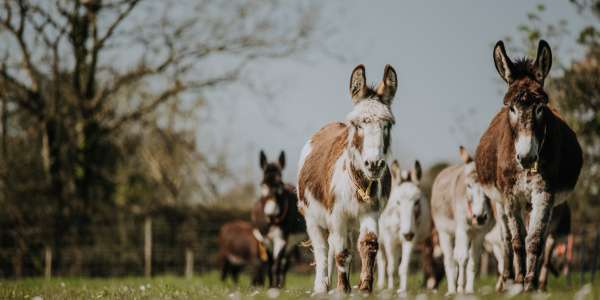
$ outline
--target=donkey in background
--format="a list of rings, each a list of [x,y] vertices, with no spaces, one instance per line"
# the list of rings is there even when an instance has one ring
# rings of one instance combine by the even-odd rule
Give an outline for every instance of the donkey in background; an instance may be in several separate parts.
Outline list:
[[[482,188],[479,183],[475,164],[466,150],[460,146],[461,158],[465,164],[460,166],[451,166],[441,171],[435,179],[432,189],[431,209],[434,222],[438,231],[440,244],[444,255],[444,263],[448,285],[448,294],[452,294],[465,292],[471,294],[474,290],[474,279],[479,263],[485,235],[495,226],[490,200],[484,194]],[[458,278],[455,277],[458,268]],[[466,286],[465,283],[465,272],[466,274]]]
[[[350,243],[354,242],[352,232],[359,228],[358,247],[362,263],[359,286],[359,291],[372,292],[373,274],[378,245],[378,218],[387,201],[391,186],[391,176],[386,161],[390,151],[391,138],[390,131],[395,120],[390,108],[397,88],[397,78],[395,70],[389,64],[385,67],[383,81],[376,89],[367,86],[364,65],[358,65],[352,73],[350,83],[350,93],[355,107],[347,117],[348,123],[330,123],[312,136],[302,149],[299,164],[298,187],[299,206],[306,220],[307,230],[312,243],[316,264],[315,292],[322,293],[329,289],[330,283],[328,272],[328,248],[332,246],[338,271],[338,291],[349,292],[351,287],[349,280],[349,269],[352,258]]]
[[[250,266],[252,274],[252,285],[264,285],[264,265],[263,260],[266,260],[265,253],[261,253],[259,242],[253,235],[253,227],[251,223],[241,221],[227,222],[220,230],[219,239],[219,250],[217,262],[221,275],[221,281],[225,281],[226,277],[230,272],[233,281],[236,285],[238,282],[238,274],[242,268],[246,265]]]
[[[268,253],[268,258],[267,262],[269,278],[271,287],[282,288],[285,284],[285,277],[290,265],[290,258],[298,244],[306,238],[306,224],[298,209],[298,202],[294,186],[283,183],[281,174],[285,164],[285,155],[282,151],[277,162],[273,163],[268,163],[266,156],[262,150],[260,156],[260,165],[264,173],[261,185],[261,197],[255,204],[252,211],[251,219],[255,228],[253,232],[257,240],[264,245]]]
[[[507,281],[513,272],[516,284],[524,284],[524,291],[534,290],[539,282],[538,265],[545,243],[547,226],[554,206],[563,203],[574,188],[578,179],[582,164],[582,152],[575,134],[556,110],[548,105],[548,96],[543,88],[544,81],[550,70],[552,63],[551,47],[542,39],[539,44],[536,60],[528,58],[519,59],[513,62],[507,55],[502,40],[497,43],[493,52],[494,63],[499,74],[509,86],[503,101],[505,106],[494,118],[478,144],[475,158],[480,181],[486,195],[504,207],[497,212],[502,222],[504,242],[503,253],[503,282]],[[524,213],[527,208],[532,208],[528,229],[525,227]],[[513,270],[513,254],[516,262]]]
[[[421,166],[417,160],[411,171],[402,171],[395,160],[391,166],[392,186],[388,202],[379,220],[379,251],[377,255],[378,271],[378,288],[385,288],[385,279],[387,270],[388,281],[387,288],[393,289],[396,270],[400,278],[400,290],[406,291],[410,256],[415,244],[421,243],[427,235],[431,225],[430,204],[418,186],[421,176]],[[398,270],[398,262],[400,258],[402,252],[400,265]]]

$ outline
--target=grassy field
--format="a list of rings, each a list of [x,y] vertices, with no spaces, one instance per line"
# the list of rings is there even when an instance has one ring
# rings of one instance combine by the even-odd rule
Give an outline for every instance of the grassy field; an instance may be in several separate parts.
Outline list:
[[[360,294],[355,287],[349,295],[333,293],[325,295],[315,295],[311,292],[314,276],[289,274],[286,288],[280,291],[261,288],[249,287],[249,276],[242,276],[240,286],[235,286],[229,281],[221,283],[216,272],[198,275],[190,279],[172,276],[159,276],[151,278],[136,277],[126,278],[64,278],[46,279],[0,280],[0,299],[25,299],[29,300],[52,299],[207,299],[268,299],[272,298],[285,299],[312,298],[337,299],[354,298],[381,299],[402,298],[423,300],[428,299],[449,299],[444,296],[446,286],[443,282],[439,292],[419,290],[421,275],[412,276],[409,280],[409,287],[406,294],[401,294],[391,291],[380,291],[376,290],[370,295]],[[548,293],[535,293],[517,294],[509,292],[500,294],[493,291],[496,278],[479,278],[476,283],[476,293],[472,295],[451,297],[457,299],[558,299],[562,300],[573,299],[600,299],[600,289],[597,284],[595,286],[574,284],[570,286],[565,285],[565,278],[550,278]],[[359,275],[354,273],[351,279],[352,284],[357,284]],[[579,276],[572,277],[578,282]]]

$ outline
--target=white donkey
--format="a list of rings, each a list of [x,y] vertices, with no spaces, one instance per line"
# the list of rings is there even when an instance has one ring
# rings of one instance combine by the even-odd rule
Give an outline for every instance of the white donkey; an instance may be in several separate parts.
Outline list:
[[[415,244],[420,244],[427,235],[431,225],[430,204],[418,186],[421,176],[421,166],[417,160],[414,165],[412,171],[402,171],[397,161],[394,161],[391,167],[392,185],[390,196],[388,202],[379,220],[379,251],[377,256],[378,268],[378,288],[385,288],[386,270],[388,277],[388,288],[393,290],[396,271],[400,257],[400,251],[402,252],[401,261],[398,273],[400,280],[400,290],[406,291],[407,285],[407,280],[410,256]]]
[[[480,261],[480,255],[483,248],[484,237],[494,226],[496,222],[493,216],[490,200],[486,197],[480,184],[473,160],[464,148],[460,147],[461,157],[465,164],[460,166],[451,166],[441,171],[435,179],[432,189],[431,207],[433,220],[438,231],[440,243],[444,257],[444,263],[448,284],[448,294],[463,293],[472,293],[474,289],[474,277]],[[465,284],[465,272],[466,274],[466,287]],[[458,270],[458,278],[455,276]]]

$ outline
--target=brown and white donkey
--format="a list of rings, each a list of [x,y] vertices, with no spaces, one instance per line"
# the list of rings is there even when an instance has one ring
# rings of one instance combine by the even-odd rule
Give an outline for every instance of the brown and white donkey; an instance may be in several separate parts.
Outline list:
[[[487,196],[497,202],[503,204],[503,210],[498,210],[504,229],[504,262],[503,281],[509,280],[513,265],[513,250],[516,262],[514,272],[516,284],[524,284],[524,291],[535,289],[538,282],[538,262],[544,249],[548,223],[554,206],[563,203],[576,185],[582,164],[582,152],[575,134],[556,110],[548,105],[549,100],[543,86],[552,64],[551,47],[542,39],[539,44],[536,60],[524,58],[513,61],[507,57],[502,40],[496,44],[493,53],[496,69],[509,86],[503,101],[504,106],[495,117],[481,139],[476,152],[475,160],[480,182]],[[527,230],[525,225],[524,211],[532,208]]]
[[[359,291],[372,292],[374,264],[378,248],[378,218],[387,201],[391,186],[391,176],[387,164],[391,140],[390,130],[395,121],[390,107],[397,88],[397,74],[389,64],[385,67],[383,80],[377,88],[367,86],[364,65],[358,65],[352,73],[350,83],[350,93],[355,107],[347,116],[348,124],[340,123],[330,123],[312,136],[302,149],[299,164],[298,189],[299,206],[306,219],[307,230],[312,243],[316,262],[316,276],[314,290],[318,293],[326,292],[330,285],[328,265],[328,248],[332,246],[338,271],[338,291],[350,292],[349,268],[352,257],[351,248],[353,230],[359,229],[358,246],[362,263],[359,286]]]

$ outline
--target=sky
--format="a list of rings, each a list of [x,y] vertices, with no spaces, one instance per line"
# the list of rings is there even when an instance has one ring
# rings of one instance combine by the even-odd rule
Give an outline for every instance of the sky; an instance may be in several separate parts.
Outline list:
[[[508,36],[512,38],[515,46],[520,46],[523,34],[518,31],[519,24],[528,24],[527,13],[536,11],[538,1],[460,1],[346,1],[326,6],[323,13],[326,23],[335,27],[328,40],[322,42],[329,45],[334,56],[312,51],[307,54],[274,61],[263,62],[254,68],[254,76],[270,97],[242,89],[229,91],[216,96],[225,99],[211,111],[212,126],[217,134],[225,137],[231,164],[240,166],[259,180],[261,173],[259,166],[259,153],[263,149],[270,161],[276,160],[281,150],[286,152],[286,163],[283,176],[286,182],[296,183],[300,151],[309,138],[327,123],[346,122],[346,115],[353,109],[348,89],[351,72],[359,64],[365,64],[367,83],[374,84],[381,82],[385,65],[390,64],[398,73],[398,90],[391,108],[397,120],[392,130],[392,159],[398,159],[402,168],[410,168],[417,159],[425,169],[439,162],[460,163],[459,146],[464,146],[473,156],[479,139],[501,107],[506,86],[497,73],[493,63],[492,50],[495,43]],[[557,23],[561,19],[565,20],[570,34],[559,40],[548,39],[554,56],[567,65],[573,60],[583,57],[583,51],[575,42],[575,36],[584,25],[597,23],[592,15],[580,15],[568,0],[556,1],[544,1],[545,11],[541,13],[543,24]],[[509,52],[508,56],[514,59],[525,54]],[[344,56],[344,60],[336,59],[335,55]]]

